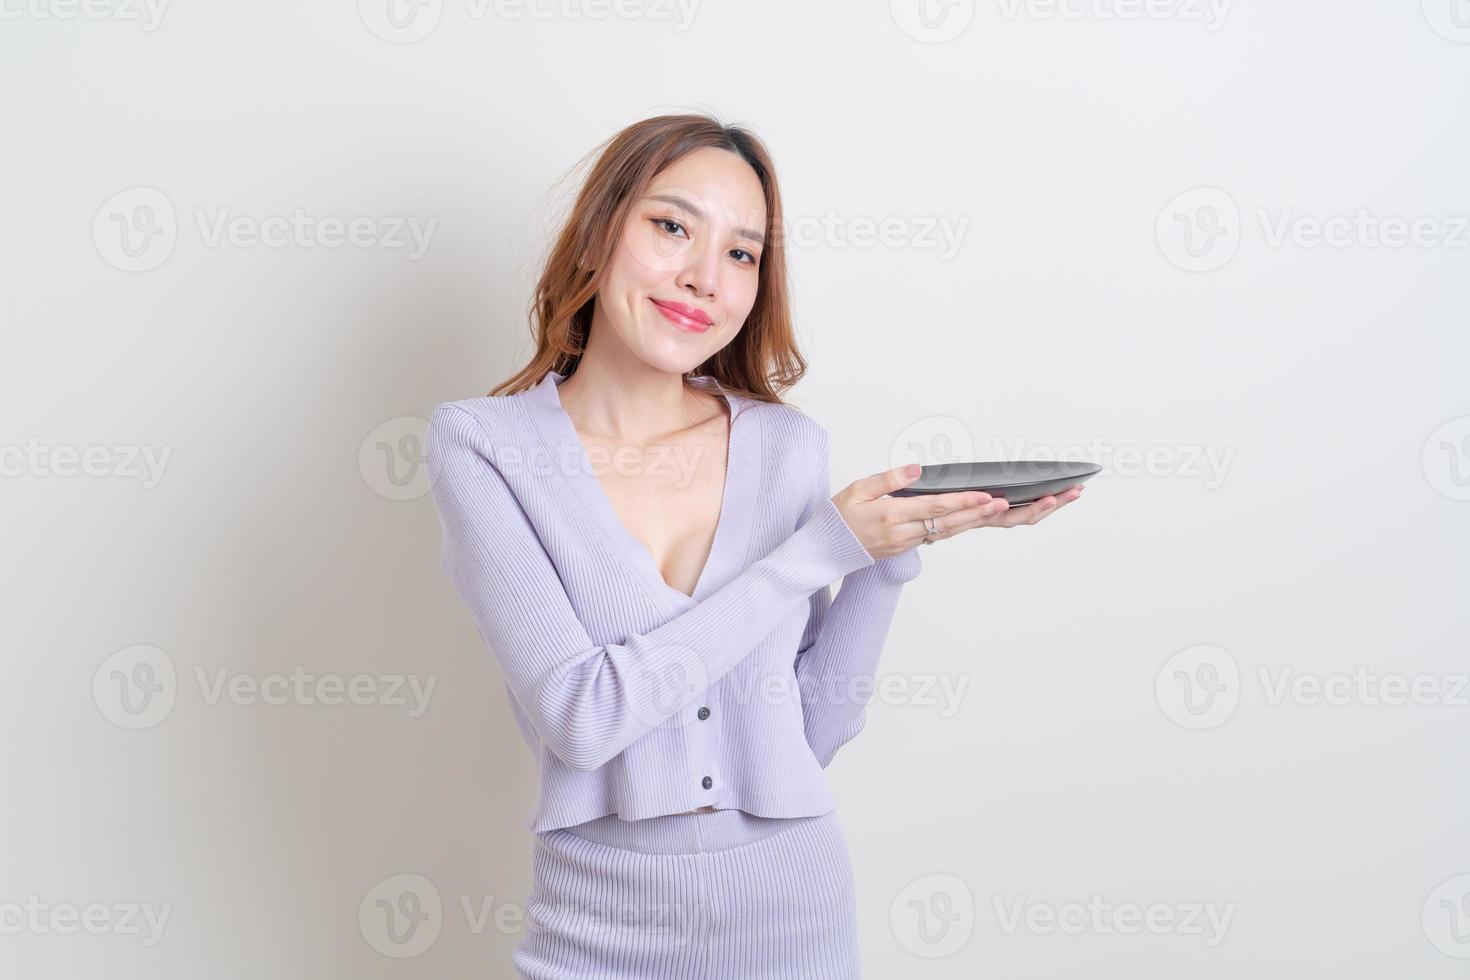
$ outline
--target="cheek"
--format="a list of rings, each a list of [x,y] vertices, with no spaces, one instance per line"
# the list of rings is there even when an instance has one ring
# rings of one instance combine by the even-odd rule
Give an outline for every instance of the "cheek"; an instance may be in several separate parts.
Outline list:
[[[615,260],[623,266],[629,278],[639,281],[657,281],[679,271],[685,264],[684,242],[661,233],[651,222],[638,222],[629,226],[622,237]]]
[[[732,319],[742,322],[753,307],[758,294],[759,279],[755,273],[735,273],[730,276],[725,287],[726,307]]]
[[[604,303],[611,307],[635,311],[645,295],[658,292],[659,286],[668,277],[655,275],[625,247],[620,247],[613,254],[599,293]]]

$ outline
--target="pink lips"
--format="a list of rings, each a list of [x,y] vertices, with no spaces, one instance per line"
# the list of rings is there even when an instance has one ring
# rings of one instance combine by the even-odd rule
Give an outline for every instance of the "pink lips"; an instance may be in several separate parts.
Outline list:
[[[680,303],[651,300],[656,309],[675,325],[689,331],[701,333],[709,329],[713,322],[708,315],[695,307]]]

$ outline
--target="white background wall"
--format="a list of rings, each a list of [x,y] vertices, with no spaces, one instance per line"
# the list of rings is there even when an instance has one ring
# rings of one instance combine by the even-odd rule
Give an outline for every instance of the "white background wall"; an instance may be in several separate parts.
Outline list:
[[[532,765],[511,720],[499,674],[438,564],[439,525],[414,455],[423,421],[438,402],[485,393],[529,354],[524,309],[566,170],[595,143],[642,116],[694,108],[752,125],[773,147],[787,199],[800,336],[813,367],[793,401],[832,429],[838,485],[914,457],[1082,454],[1106,466],[1078,503],[1036,528],[978,532],[931,549],[899,608],[869,726],[830,770],[857,867],[867,973],[874,977],[1466,977],[1470,972],[1466,547],[1470,518],[1467,159],[1470,10],[1463,0],[1334,3],[1178,0],[952,0],[948,3],[622,5],[425,0],[394,28],[384,0],[316,4],[0,0],[0,200],[3,204],[0,387],[4,768],[0,829],[0,976],[21,978],[506,977],[530,874]],[[324,704],[293,689],[271,705],[249,691],[295,671],[391,700],[394,675],[430,685],[426,703]],[[270,247],[243,235],[299,210],[304,228],[365,218],[366,243],[325,249],[304,231]],[[385,935],[373,903],[411,891],[443,906],[406,944]],[[427,248],[393,248],[392,219],[417,221]],[[168,915],[161,933],[128,906]]]

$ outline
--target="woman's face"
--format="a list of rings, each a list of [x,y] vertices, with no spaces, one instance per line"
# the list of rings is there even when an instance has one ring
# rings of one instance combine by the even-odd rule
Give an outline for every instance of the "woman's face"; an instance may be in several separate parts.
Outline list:
[[[597,297],[592,334],[606,342],[614,337],[636,357],[662,371],[681,374],[697,367],[735,338],[756,300],[766,221],[764,195],[756,172],[738,155],[721,149],[703,148],[687,154],[658,175],[631,209]]]

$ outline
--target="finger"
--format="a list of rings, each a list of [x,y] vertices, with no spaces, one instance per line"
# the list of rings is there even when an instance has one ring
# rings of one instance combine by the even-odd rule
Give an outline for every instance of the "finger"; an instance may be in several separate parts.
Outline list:
[[[1013,516],[1008,515],[1009,521],[997,522],[997,526],[1010,527],[1022,524],[1033,525],[1060,509],[1078,499],[1081,493],[1080,485],[1075,485],[1058,495],[1048,495],[1027,505],[1018,513]]]
[[[963,511],[978,508],[993,501],[991,495],[983,491],[959,491],[946,493],[916,495],[892,498],[889,506],[895,522],[900,523],[915,521],[921,522],[928,518],[947,517],[946,524],[953,523],[955,515]]]
[[[971,506],[991,499],[991,495],[982,491],[956,491],[945,493],[924,493],[892,498],[903,503],[901,508],[893,512],[898,520],[921,520],[925,517],[949,513],[965,506]],[[908,466],[916,464],[905,465],[854,481],[850,488],[859,500],[871,501],[908,487],[918,479],[923,470],[911,477],[904,473]]]
[[[941,539],[950,537],[961,532],[985,525],[1006,512],[1007,504],[1003,499],[994,499],[978,506],[965,508],[935,519],[939,529],[936,538]]]
[[[1069,502],[1076,499],[1080,494],[1083,484],[1074,484],[1051,496],[1063,502]],[[1019,512],[1023,508],[1031,507],[1043,498],[1021,503],[1012,503],[1010,508],[1011,512]],[[1030,516],[1023,513],[1021,516]]]
[[[1049,509],[1048,514],[1054,513],[1058,510],[1078,500],[1082,494],[1082,485],[1077,484],[1055,495],[1056,505]]]
[[[905,472],[910,464],[901,466],[854,481],[850,487],[859,500],[870,501],[904,488],[917,480],[921,473],[910,476]]]
[[[1021,515],[1021,519],[1018,523],[1034,525],[1054,511],[1060,504],[1055,496],[1049,495],[1035,502],[1034,506],[1030,508],[1027,513]]]
[[[948,538],[964,531],[986,526],[1011,527],[1021,524],[1034,524],[1064,506],[1078,499],[1081,494],[1081,485],[1077,484],[1056,496],[1013,506],[1003,498],[996,498],[988,504],[959,511],[946,517],[941,523],[938,539]],[[1038,509],[1037,504],[1043,504],[1048,500],[1056,501],[1053,506],[1044,506]]]

